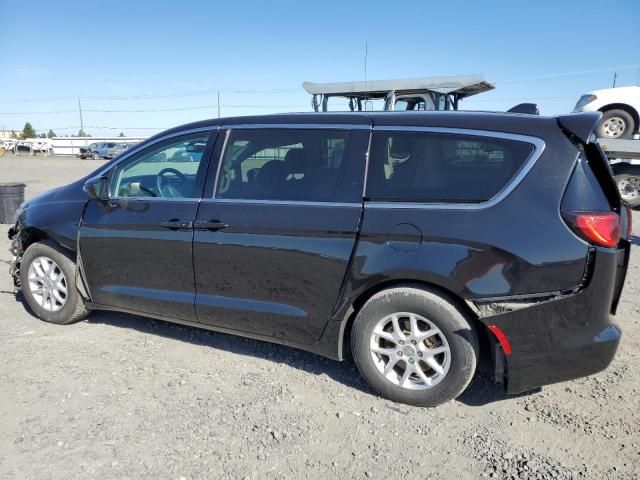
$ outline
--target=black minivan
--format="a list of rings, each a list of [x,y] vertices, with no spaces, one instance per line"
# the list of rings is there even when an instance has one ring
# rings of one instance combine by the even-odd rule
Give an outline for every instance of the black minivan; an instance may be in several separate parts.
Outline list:
[[[428,407],[460,396],[473,377],[482,348],[493,361],[496,379],[512,393],[601,371],[612,361],[621,331],[612,323],[629,260],[630,213],[623,207],[606,159],[592,135],[600,114],[585,113],[550,118],[524,114],[464,112],[289,114],[209,120],[170,129],[134,147],[88,176],[23,204],[9,233],[14,257],[11,272],[29,307],[41,319],[60,324],[75,322],[94,309],[116,310],[289,345],[341,361],[350,353],[363,377],[379,394],[396,401]]]

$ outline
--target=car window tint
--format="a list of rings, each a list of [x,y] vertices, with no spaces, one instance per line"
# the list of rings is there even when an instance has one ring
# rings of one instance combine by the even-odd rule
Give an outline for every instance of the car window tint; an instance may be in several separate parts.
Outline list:
[[[338,130],[288,129],[238,129],[230,132],[223,158],[216,191],[217,198],[228,199],[314,201],[335,201],[338,182],[350,132]]]
[[[372,200],[395,201],[474,203],[491,199],[511,180],[533,152],[533,145],[525,142],[480,136],[457,134],[412,132],[375,132],[373,140],[367,187],[367,197]]]
[[[198,174],[201,168],[201,162],[208,137],[206,132],[177,138],[149,148],[130,157],[116,168],[113,175],[111,194],[118,197],[151,197],[174,198],[191,198],[200,196],[200,192],[196,190]]]

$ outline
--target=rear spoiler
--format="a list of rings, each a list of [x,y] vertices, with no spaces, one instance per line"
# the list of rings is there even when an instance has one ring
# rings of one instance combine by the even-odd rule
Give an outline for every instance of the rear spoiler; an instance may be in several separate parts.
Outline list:
[[[592,137],[602,116],[602,112],[582,112],[584,113],[579,113],[557,116],[557,120],[560,126],[569,133],[572,134],[585,144],[596,139]]]

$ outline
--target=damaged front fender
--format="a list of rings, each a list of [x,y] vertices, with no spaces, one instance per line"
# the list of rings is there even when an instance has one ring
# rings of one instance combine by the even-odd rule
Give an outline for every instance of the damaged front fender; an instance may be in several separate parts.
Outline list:
[[[20,282],[20,262],[25,249],[23,247],[26,243],[26,232],[23,230],[19,220],[14,226],[9,229],[8,233],[8,237],[11,241],[10,248],[9,248],[11,255],[11,260],[9,264],[9,272],[13,280],[15,292],[19,291],[21,287]]]

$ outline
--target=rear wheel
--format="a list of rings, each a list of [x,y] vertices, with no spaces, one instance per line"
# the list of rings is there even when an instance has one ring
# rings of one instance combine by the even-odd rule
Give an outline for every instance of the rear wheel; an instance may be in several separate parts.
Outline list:
[[[624,110],[618,109],[613,109],[604,112],[599,124],[597,132],[598,137],[614,139],[626,139],[631,138],[635,127],[633,118],[629,113]]]
[[[401,287],[382,291],[372,297],[357,314],[352,331],[352,351],[357,368],[371,387],[383,396],[392,400],[419,406],[434,406],[455,398],[465,390],[474,375],[478,356],[478,341],[476,333],[464,314],[447,299],[438,293],[423,288]]]
[[[80,296],[75,283],[75,264],[64,252],[61,248],[51,241],[36,242],[28,247],[21,259],[20,266],[21,286],[23,294],[28,305],[39,318],[48,322],[59,324],[69,324],[80,320],[88,313],[83,300]]]

